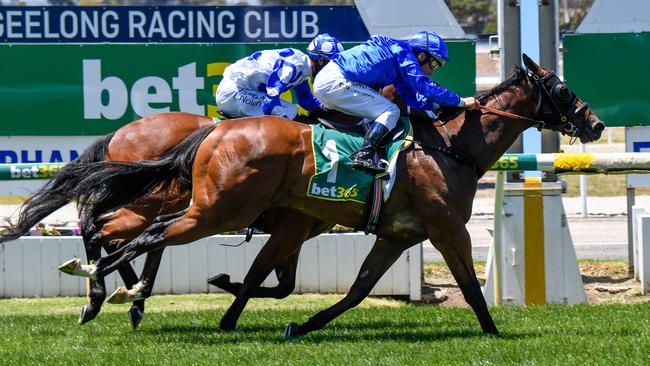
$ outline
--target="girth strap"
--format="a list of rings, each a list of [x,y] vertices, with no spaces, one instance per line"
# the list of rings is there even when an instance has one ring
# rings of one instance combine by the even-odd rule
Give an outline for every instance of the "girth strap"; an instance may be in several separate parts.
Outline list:
[[[452,158],[462,164],[472,169],[477,178],[481,178],[486,172],[478,166],[475,161],[464,156],[460,154],[448,147],[439,146],[435,145],[430,145],[415,141],[419,145],[423,148],[440,152]]]

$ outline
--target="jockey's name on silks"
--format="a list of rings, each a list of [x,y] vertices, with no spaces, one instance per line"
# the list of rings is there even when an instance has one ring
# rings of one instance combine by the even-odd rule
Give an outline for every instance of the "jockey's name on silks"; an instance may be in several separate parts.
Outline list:
[[[310,180],[307,192],[308,196],[321,199],[336,201],[351,201],[366,204],[374,176],[367,172],[353,169],[349,156],[363,144],[363,134],[345,133],[326,128],[320,124],[311,126],[312,130],[312,142],[315,164],[315,171]],[[411,132],[410,122],[405,118],[400,118],[396,131],[402,131],[399,136],[390,140],[386,145],[386,160],[391,161],[397,154]]]

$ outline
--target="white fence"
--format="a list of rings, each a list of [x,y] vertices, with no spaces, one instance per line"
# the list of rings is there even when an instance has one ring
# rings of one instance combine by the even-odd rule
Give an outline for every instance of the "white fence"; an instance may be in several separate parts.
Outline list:
[[[80,237],[25,237],[0,245],[0,298],[27,297],[86,296],[86,279],[61,273],[56,269],[60,263],[75,256],[86,259],[82,241]],[[208,237],[187,245],[166,248],[154,288],[154,294],[175,294],[219,292],[217,288],[206,283],[207,278],[220,273],[228,273],[233,281],[241,282],[255,257],[267,239],[267,235],[256,235],[250,243],[245,243],[238,247],[226,247],[218,244],[239,244],[244,236],[233,235]],[[374,236],[359,234],[324,234],[305,243],[301,251],[296,279],[295,293],[346,293],[353,282],[363,261],[375,240]],[[413,300],[419,300],[421,295],[422,275],[422,252],[421,244],[406,250],[373,289],[372,295],[407,295]],[[118,286],[123,284],[116,271],[106,279],[109,294]],[[278,282],[273,272],[264,282],[263,286],[275,286]],[[134,267],[139,275],[144,262],[144,255],[134,261]]]

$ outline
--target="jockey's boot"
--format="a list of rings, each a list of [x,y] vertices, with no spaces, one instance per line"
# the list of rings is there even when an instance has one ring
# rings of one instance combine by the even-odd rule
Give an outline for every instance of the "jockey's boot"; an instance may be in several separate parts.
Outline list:
[[[375,122],[370,129],[366,133],[362,147],[351,155],[352,163],[353,168],[359,170],[365,170],[376,175],[378,174],[385,173],[387,167],[385,162],[382,164],[374,162],[373,157],[381,141],[390,131],[388,128],[381,124]]]

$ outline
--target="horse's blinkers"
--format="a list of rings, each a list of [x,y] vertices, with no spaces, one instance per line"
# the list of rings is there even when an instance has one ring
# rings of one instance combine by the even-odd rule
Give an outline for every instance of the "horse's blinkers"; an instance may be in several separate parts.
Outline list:
[[[553,71],[541,78],[536,74],[529,70],[527,71],[537,86],[540,92],[540,96],[538,102],[538,108],[539,120],[548,121],[559,120],[559,124],[555,127],[560,127],[563,132],[570,136],[577,136],[578,133],[585,125],[589,115],[586,115],[583,123],[580,127],[575,122],[576,119],[583,110],[589,107],[587,103],[583,103],[579,107],[575,108],[574,107],[578,98]],[[542,103],[543,99],[546,99],[547,103]]]

